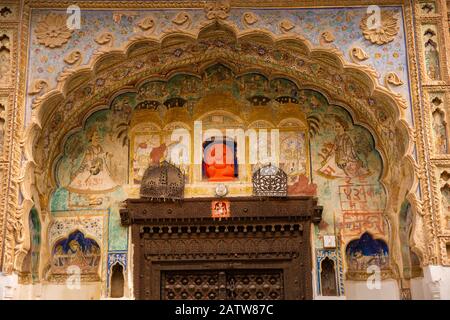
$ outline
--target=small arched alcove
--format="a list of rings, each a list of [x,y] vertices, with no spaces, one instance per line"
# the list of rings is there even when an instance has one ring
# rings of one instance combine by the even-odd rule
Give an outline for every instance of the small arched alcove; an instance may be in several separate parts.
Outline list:
[[[335,269],[335,265],[334,261],[327,257],[321,261],[321,270],[320,275],[321,279],[321,296],[337,296],[336,274]]]
[[[124,287],[125,283],[124,270],[123,266],[119,263],[115,263],[112,267],[111,272],[111,276],[110,297],[113,298],[122,298],[124,295]]]

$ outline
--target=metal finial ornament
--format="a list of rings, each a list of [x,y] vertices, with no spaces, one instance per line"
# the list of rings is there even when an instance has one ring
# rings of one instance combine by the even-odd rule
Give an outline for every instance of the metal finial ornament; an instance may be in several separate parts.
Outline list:
[[[215,189],[216,196],[221,197],[223,197],[227,195],[228,193],[228,189],[226,185],[222,183],[221,183],[217,185]]]
[[[145,172],[143,176],[140,191],[140,197],[143,198],[164,200],[168,199],[175,200],[181,200],[184,196],[185,178],[182,171],[174,165],[164,160],[159,164],[150,166]]]
[[[287,197],[287,175],[284,171],[277,167],[269,164],[255,171],[252,178],[253,188],[253,194],[256,196],[283,197]]]

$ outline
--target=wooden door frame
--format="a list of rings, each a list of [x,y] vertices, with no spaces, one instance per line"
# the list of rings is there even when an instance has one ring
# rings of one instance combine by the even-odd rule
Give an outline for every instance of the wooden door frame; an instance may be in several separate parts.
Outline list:
[[[295,283],[298,287],[284,287],[286,299],[313,299],[312,280],[311,223],[320,223],[323,208],[317,205],[317,199],[312,197],[263,198],[252,197],[226,198],[230,203],[231,218],[219,220],[211,217],[211,203],[218,198],[192,198],[177,202],[142,199],[128,199],[125,203],[126,207],[120,211],[122,224],[131,227],[133,250],[133,270],[134,292],[136,299],[160,299],[160,270],[173,270],[191,268],[198,270],[236,268],[240,264],[246,269],[252,265],[269,266],[282,266],[285,284]]]

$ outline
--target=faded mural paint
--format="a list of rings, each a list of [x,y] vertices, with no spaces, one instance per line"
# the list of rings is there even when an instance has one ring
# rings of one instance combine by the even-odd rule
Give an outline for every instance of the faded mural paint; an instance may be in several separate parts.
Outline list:
[[[280,21],[290,21],[294,27],[289,32],[305,38],[314,46],[325,46],[332,47],[341,52],[345,58],[349,60],[349,50],[355,47],[363,49],[367,54],[368,59],[359,63],[373,67],[379,75],[379,81],[383,85],[385,76],[390,72],[396,72],[403,83],[409,83],[404,26],[404,20],[402,8],[398,6],[386,6],[383,10],[390,10],[398,20],[399,31],[392,42],[387,43],[382,46],[375,45],[365,39],[360,28],[360,23],[367,11],[368,7],[334,8],[292,8],[274,9],[232,8],[227,22],[234,26],[238,30],[243,31],[255,29],[264,30],[280,36],[283,32],[279,25]],[[105,31],[111,33],[114,38],[112,45],[117,48],[129,42],[132,37],[145,35],[148,33],[138,27],[138,23],[148,16],[153,17],[155,24],[150,36],[156,37],[174,30],[194,30],[208,21],[202,9],[181,9],[123,10],[82,10],[81,23],[81,28],[74,31],[66,44],[56,48],[47,48],[38,43],[36,36],[36,27],[41,20],[51,12],[66,15],[66,10],[55,10],[41,9],[33,10],[31,21],[30,61],[39,62],[29,64],[28,80],[30,84],[36,79],[45,79],[51,88],[55,86],[57,77],[66,69],[71,68],[64,61],[68,54],[79,49],[83,54],[81,65],[87,65],[93,56],[101,49],[101,45],[93,40]],[[406,101],[408,105],[406,120],[412,125],[411,99],[408,85],[390,88],[400,94]],[[186,26],[176,27],[172,21],[181,12],[187,12],[189,20]],[[249,13],[256,16],[256,21],[250,26],[243,21],[243,15]],[[333,43],[324,43],[321,39],[324,31],[332,35]],[[428,61],[434,61],[430,53]],[[27,103],[31,106],[32,96]]]

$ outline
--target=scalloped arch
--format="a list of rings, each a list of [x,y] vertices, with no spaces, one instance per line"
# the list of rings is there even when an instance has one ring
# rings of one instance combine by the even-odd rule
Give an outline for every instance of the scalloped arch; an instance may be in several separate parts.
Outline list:
[[[56,87],[35,99],[33,103],[32,121],[26,130],[24,145],[26,158],[25,169],[36,174],[35,165],[40,166],[40,172],[49,172],[49,166],[36,162],[36,145],[47,139],[52,148],[50,155],[58,154],[66,134],[83,126],[83,121],[96,107],[107,106],[123,92],[136,92],[139,86],[150,79],[160,78],[166,80],[176,73],[185,73],[197,75],[210,65],[217,63],[225,64],[238,75],[258,70],[270,79],[281,77],[291,79],[300,89],[312,89],[321,92],[329,103],[343,107],[349,112],[355,124],[362,125],[370,131],[384,163],[389,164],[383,174],[382,181],[384,185],[389,184],[387,177],[394,158],[399,163],[412,149],[412,133],[403,119],[406,106],[402,98],[378,83],[375,70],[370,67],[347,62],[342,53],[333,48],[315,47],[301,36],[292,34],[276,36],[268,31],[249,29],[241,32],[226,22],[210,22],[194,30],[170,32],[159,37],[133,37],[119,48],[106,48],[98,51],[91,59],[87,66],[76,66],[65,70],[59,77]],[[250,48],[248,52],[244,52],[241,47],[249,43],[273,51],[284,51],[295,64],[290,67],[283,61],[270,58],[267,52],[261,54]],[[71,101],[76,105],[65,116],[63,123],[51,134],[49,129],[52,118],[59,108]],[[112,70],[118,72],[128,69],[132,70],[119,80],[107,78],[104,87],[97,86],[96,80],[104,77]],[[204,52],[186,54],[188,46],[210,39],[212,44]],[[392,140],[382,127],[388,131],[401,133],[401,147],[392,144]],[[30,179],[24,179],[22,186],[23,190],[29,190],[32,184]],[[170,56],[177,47],[183,47],[183,52],[180,57]],[[225,46],[229,43],[216,43],[217,39],[226,39],[230,44],[240,44],[230,49]],[[382,124],[376,111],[383,111],[387,120]],[[165,61],[157,60],[154,64],[150,59],[156,56],[169,58]],[[92,93],[83,97],[82,90],[89,87]],[[407,183],[412,186],[417,184],[417,177],[411,172],[414,181]],[[139,68],[132,65],[139,62],[145,64]],[[48,188],[47,182],[40,190]],[[239,47],[241,51],[232,50]],[[398,150],[403,151],[400,156]]]
[[[365,86],[361,89],[370,93],[370,97],[390,107],[386,108],[388,112],[397,122],[400,118],[404,107],[396,96],[386,88],[380,86],[374,75],[374,70],[368,67],[345,62],[342,54],[335,49],[325,48],[313,48],[311,44],[301,36],[293,35],[286,35],[276,36],[267,31],[255,30],[238,31],[225,22],[213,22],[191,32],[179,31],[161,35],[160,39],[150,38],[137,38],[119,48],[115,48],[108,51],[100,51],[92,57],[89,66],[81,66],[67,70],[60,77],[56,88],[36,99],[33,105],[34,110],[31,124],[28,131],[35,134],[45,127],[58,105],[64,103],[71,92],[79,89],[90,80],[110,69],[124,63],[131,58],[139,58],[144,54],[185,42],[194,42],[199,39],[216,38],[218,34],[227,34],[233,42],[250,40],[260,45],[265,44],[270,44],[277,48],[284,47],[308,58],[322,67],[336,67],[334,73],[351,73],[356,85]],[[372,119],[360,119],[353,105],[338,95],[334,94],[316,82],[308,84],[294,76],[285,73],[273,74],[262,73],[271,78],[282,76],[293,81],[301,88],[309,88],[320,91],[328,100],[332,104],[340,105],[347,109],[356,123],[360,123],[370,130],[378,145],[381,135],[372,128]],[[210,58],[205,54],[203,65],[199,66],[197,72],[218,61],[233,69],[235,66],[228,63],[231,59],[215,58]],[[242,74],[255,70],[255,67],[248,68],[244,67],[235,74]],[[172,68],[172,73],[183,71],[181,64]],[[385,150],[381,147],[382,160],[386,160]],[[113,87],[110,91],[118,95],[118,88]],[[393,124],[399,127],[405,127],[405,122]],[[142,79],[147,77],[141,75],[136,78]],[[27,144],[34,143],[27,138]],[[28,159],[33,159],[31,151]],[[35,124],[40,128],[38,130],[34,129]],[[109,101],[113,100],[110,93]],[[171,69],[165,75],[170,75]]]

